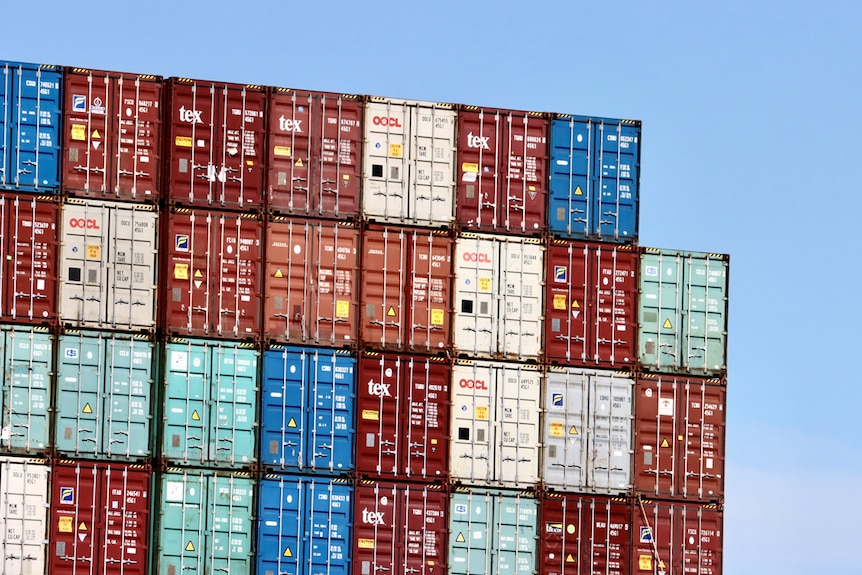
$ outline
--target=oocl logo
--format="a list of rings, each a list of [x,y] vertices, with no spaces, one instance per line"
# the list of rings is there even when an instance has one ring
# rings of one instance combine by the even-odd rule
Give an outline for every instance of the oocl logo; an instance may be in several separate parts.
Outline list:
[[[372,124],[380,126],[397,127],[401,127],[400,119],[396,117],[374,116],[372,119]]]
[[[465,252],[462,257],[463,257],[464,261],[470,262],[485,263],[491,263],[490,257],[486,253],[469,252]]]
[[[459,382],[459,386],[465,389],[488,390],[487,383],[483,380],[466,379],[462,378]]]
[[[100,229],[98,221],[94,219],[76,218],[71,218],[69,221],[69,228],[91,229],[96,230]]]

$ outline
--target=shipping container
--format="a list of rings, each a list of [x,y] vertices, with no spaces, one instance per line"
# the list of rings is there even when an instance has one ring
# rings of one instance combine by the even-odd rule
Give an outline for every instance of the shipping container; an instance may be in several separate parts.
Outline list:
[[[477,486],[489,486],[509,488],[532,488],[538,484],[541,441],[540,417],[541,413],[540,397],[541,375],[536,366],[525,364],[462,360],[457,360],[452,369],[452,400],[451,413],[450,474],[454,482]]]
[[[6,457],[0,456],[0,571],[5,575],[35,575],[45,573],[49,499],[50,469],[47,460]]]
[[[494,573],[512,575],[532,575],[536,573],[538,555],[537,502],[531,494],[519,492],[507,492],[460,488],[451,495],[450,507],[448,572],[452,575],[473,575]]]
[[[267,206],[272,213],[340,219],[355,219],[359,216],[361,175],[360,164],[363,136],[361,96],[279,88],[270,88],[268,97]]]
[[[54,575],[147,575],[148,571],[150,524],[150,506],[151,472],[148,466],[136,464],[102,463],[90,461],[60,460],[53,466],[51,479],[52,485],[51,516],[49,532],[48,572]]]
[[[47,194],[56,194],[59,190],[60,179],[62,103],[61,97],[62,83],[62,72],[59,67],[50,65],[13,62],[0,60],[2,75],[0,79],[0,100],[2,104],[0,115],[0,189]]]
[[[246,473],[225,473],[207,470],[168,468],[157,480],[160,491],[154,510],[156,524],[153,530],[158,542],[153,557],[157,565],[153,572],[162,575],[180,575],[185,573],[247,575],[253,574],[252,536],[256,482]]]
[[[524,237],[481,235],[462,232],[456,239],[454,296],[455,302],[453,337],[457,356],[498,358],[520,361],[538,361],[543,351],[542,340],[544,305],[544,267],[545,249],[539,239]]]
[[[638,379],[635,415],[635,490],[648,497],[716,501],[723,500],[724,490],[726,403],[726,388],[715,379],[690,378],[682,376],[644,374]]]
[[[34,196],[0,192],[0,319],[4,322],[18,322],[34,324],[53,324],[56,319],[56,291],[58,271],[57,257],[59,208],[56,199],[49,196]]]
[[[62,188],[69,193],[86,198],[157,203],[160,195],[162,134],[161,129],[161,117],[162,79],[158,76],[91,70],[80,68],[66,68],[64,76],[64,119],[62,177]]]
[[[56,398],[54,433],[54,446],[57,452],[69,457],[91,459],[117,459],[125,461],[142,460],[152,456],[152,397],[154,386],[153,368],[154,344],[152,340],[143,336],[110,332],[68,330],[58,338]]]
[[[546,220],[548,144],[549,119],[541,113],[461,106],[458,116],[458,148],[457,222],[466,230],[538,236],[547,230]]]
[[[357,469],[360,474],[372,477],[430,482],[444,480],[448,477],[449,459],[449,427],[451,366],[448,360],[434,357],[373,352],[367,352],[360,358],[357,394],[357,443],[356,447]]]
[[[364,215],[368,220],[395,224],[437,227],[450,227],[454,221],[455,186],[454,181],[456,113],[451,104],[373,97],[368,97],[365,106],[362,207]]]
[[[60,258],[62,269],[59,290],[59,315],[64,326],[154,332],[156,323],[156,309],[158,256],[158,214],[153,205],[67,198],[61,210],[62,225]]]
[[[635,243],[638,235],[640,155],[641,126],[639,121],[584,117],[559,114],[550,123],[550,163],[548,224],[551,234],[565,238],[627,244]]]
[[[355,468],[356,357],[345,350],[291,346],[273,346],[264,353],[260,424],[261,446],[260,462],[266,467],[279,472],[318,473],[334,475],[346,474]]]
[[[726,373],[726,360],[728,319],[729,255],[644,248],[640,257],[639,330],[639,365],[647,371],[721,377]]]
[[[258,210],[263,206],[263,183],[265,171],[266,91],[260,86],[219,83],[170,77],[165,83],[167,106],[166,162],[164,196],[171,204],[238,210]]]
[[[355,486],[354,500],[353,561],[355,574],[396,573],[402,574],[439,575],[446,571],[445,553],[448,541],[448,495],[437,485],[364,481]]]
[[[451,292],[453,239],[450,233],[442,231],[373,226],[363,230],[362,269],[361,276],[363,317],[361,328],[362,343],[368,347],[427,353],[439,353],[449,350],[452,311]]]
[[[631,518],[630,506],[627,500],[589,495],[563,494],[546,494],[542,497],[539,530],[539,575],[629,575],[631,536],[630,526]]]
[[[634,381],[631,373],[600,370],[552,367],[547,371],[544,389],[544,424],[542,477],[546,487],[564,492],[628,494],[632,487],[633,397]]]
[[[47,328],[39,327],[26,328],[0,325],[0,359],[2,363],[2,388],[2,426],[0,430],[0,453],[42,454],[49,449],[49,415],[52,404],[51,391],[54,372],[54,340]]]
[[[629,246],[584,243],[553,239],[547,249],[547,267],[545,332],[545,359],[550,363],[585,366],[634,369],[636,362],[638,253]]]
[[[267,475],[260,481],[257,526],[256,575],[347,575],[351,574],[353,487],[344,479],[281,475]],[[245,573],[231,570],[230,575]],[[375,575],[362,571],[363,575]]]
[[[265,300],[265,335],[269,340],[288,343],[353,347],[357,342],[357,314],[359,302],[359,255],[360,233],[354,224],[274,216],[266,222],[266,255],[264,288]]]
[[[257,462],[258,392],[258,366],[259,352],[250,344],[213,339],[172,339],[165,343],[164,387],[161,391],[161,457],[175,465],[239,469],[252,467]]]
[[[163,281],[163,327],[169,334],[236,339],[256,339],[260,332],[262,241],[263,226],[259,217],[238,213],[232,214],[182,208],[174,208],[168,211],[167,226],[162,243]]]

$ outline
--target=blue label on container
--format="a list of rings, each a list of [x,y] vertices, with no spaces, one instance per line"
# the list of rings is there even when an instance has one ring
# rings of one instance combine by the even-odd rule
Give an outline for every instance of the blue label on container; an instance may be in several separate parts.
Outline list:
[[[563,407],[563,394],[558,394],[554,393],[552,397],[552,402],[555,407]]]
[[[60,503],[65,504],[74,504],[74,488],[68,487],[60,487]]]
[[[647,526],[641,526],[640,529],[640,543],[651,543],[652,539],[651,528]]]
[[[78,350],[74,348],[65,348],[64,352],[64,356],[67,358],[72,359],[77,359],[79,356],[79,350]]]
[[[567,282],[567,268],[564,266],[554,266],[554,281],[563,283]]]
[[[82,95],[72,95],[72,111],[77,112],[86,112],[86,96]]]
[[[189,235],[181,234],[177,234],[175,239],[176,251],[189,251],[190,239]]]

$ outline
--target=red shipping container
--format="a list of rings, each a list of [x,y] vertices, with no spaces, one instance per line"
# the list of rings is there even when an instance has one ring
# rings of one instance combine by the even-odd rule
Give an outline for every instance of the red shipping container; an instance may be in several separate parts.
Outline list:
[[[543,495],[541,504],[539,570],[539,575],[628,575],[631,540],[630,535],[630,507],[628,500],[588,495],[562,494],[548,494]]]
[[[545,356],[549,363],[577,366],[633,369],[637,360],[636,343],[637,325],[638,263],[637,251],[630,246],[585,243],[553,239],[547,250],[545,341]]]
[[[176,208],[170,210],[162,247],[164,284],[166,291],[162,303],[164,328],[169,334],[238,339],[250,339],[259,336],[261,299],[260,290],[262,222],[254,215]]]
[[[65,460],[55,464],[52,474],[52,495],[48,558],[49,572],[55,575],[74,574],[104,575],[111,574],[135,575],[148,573],[147,562],[149,552],[151,471],[144,465],[116,464]]]
[[[58,231],[59,208],[56,198],[1,192],[0,197],[0,277],[0,321],[39,324],[53,323],[57,316],[56,302]]]
[[[371,226],[363,232],[363,253],[361,278],[363,315],[361,327],[362,342],[370,347],[417,352],[438,353],[450,348],[452,310],[451,293],[453,238],[450,232],[396,227]]]
[[[259,86],[216,83],[177,78],[167,80],[168,102],[166,115],[170,117],[166,142],[168,167],[166,171],[165,196],[171,203],[203,207],[249,210],[262,208],[265,148],[266,92]]]
[[[353,561],[354,573],[372,574],[376,573],[434,575],[446,573],[446,550],[448,543],[448,496],[438,485],[433,485],[362,481],[355,487],[354,498]]]
[[[360,162],[362,142],[362,105],[358,96],[272,88],[269,94],[269,118],[267,158],[267,181],[268,207],[273,213],[343,219],[356,218],[359,213],[359,199],[361,175]]]
[[[437,357],[368,352],[359,359],[357,394],[356,467],[360,475],[410,480],[433,481],[445,479],[448,475],[449,451],[449,423],[451,366],[448,361]]]
[[[635,406],[635,447],[634,483],[636,492],[652,497],[710,501],[721,501],[724,495],[726,403],[726,387],[720,384],[720,380],[667,375],[644,374],[638,379]]]
[[[160,197],[161,109],[162,78],[156,76],[67,68],[64,77],[64,156],[62,178],[62,188],[74,195],[95,199],[126,200],[142,203],[156,203]]]
[[[539,235],[546,230],[546,202],[548,182],[547,166],[549,155],[548,135],[549,121],[546,114],[462,106],[459,111],[457,195],[456,218],[464,230],[531,235]]]
[[[360,233],[354,225],[325,221],[316,221],[275,216],[268,220],[266,230],[265,301],[265,335],[272,340],[289,343],[325,345],[333,347],[352,346],[356,344],[357,326]]]

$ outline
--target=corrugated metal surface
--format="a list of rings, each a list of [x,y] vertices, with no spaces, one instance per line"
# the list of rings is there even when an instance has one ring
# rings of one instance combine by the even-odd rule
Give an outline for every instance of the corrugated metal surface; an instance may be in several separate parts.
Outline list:
[[[363,252],[361,279],[363,316],[361,329],[363,343],[378,348],[388,348],[407,351],[436,353],[447,350],[450,346],[452,257],[453,239],[447,232],[389,227],[374,227],[363,230]]]
[[[275,341],[333,346],[354,346],[357,342],[357,314],[359,299],[359,251],[360,234],[357,228],[351,224],[280,217],[274,217],[266,223],[265,306],[265,335]]]
[[[58,338],[58,359],[55,418],[55,449],[65,455],[77,458],[100,459],[142,460],[152,455],[151,433],[153,376],[152,367],[154,344],[150,339],[111,332],[69,331]]]
[[[641,255],[640,294],[639,299],[639,363],[644,370],[671,373],[683,373],[708,376],[722,376],[726,370],[728,311],[728,281],[729,255],[643,248]]]
[[[370,352],[361,356],[359,364],[359,384],[357,390],[357,471],[371,476],[423,481],[440,481],[448,476],[449,460],[449,421],[450,399],[449,388],[451,369],[449,363],[441,358]]]
[[[546,375],[544,394],[543,480],[546,486],[556,490],[571,492],[624,494],[630,492],[632,486],[633,396],[634,381],[631,374],[573,368],[550,368]]]
[[[33,575],[45,573],[46,549],[48,522],[50,467],[46,464],[48,460],[4,457],[0,456],[0,570],[5,575]]]
[[[155,331],[155,304],[157,288],[158,216],[151,205],[68,198],[62,207],[61,250],[62,272],[59,291],[59,313],[63,323],[71,326],[138,331]]]
[[[450,474],[454,481],[472,485],[517,488],[535,486],[539,479],[539,453],[541,444],[540,415],[540,397],[541,375],[535,366],[523,364],[460,360],[452,367],[452,388],[450,464]]]
[[[299,476],[285,476],[269,475],[260,481],[256,558],[257,575],[349,575],[351,566],[353,489],[345,480]]]
[[[77,195],[90,198],[123,200],[154,203],[159,201],[162,139],[161,134],[161,109],[162,79],[155,76],[89,70],[80,68],[67,68],[64,75],[64,122],[62,182],[63,189]]]
[[[362,104],[358,96],[273,88],[269,91],[269,117],[267,163],[267,180],[268,208],[275,213],[335,218],[354,218],[359,215],[361,174],[360,163],[363,137]]]
[[[41,453],[49,447],[49,411],[51,407],[51,380],[54,369],[54,344],[53,339],[46,328],[31,328],[0,326],[0,359],[2,363],[2,425],[0,429],[0,449],[4,452],[27,453]]]
[[[356,357],[342,350],[289,346],[272,348],[264,353],[262,403],[260,423],[261,445],[261,463],[274,470],[312,473],[345,474],[354,468],[356,384]]]
[[[642,505],[634,503],[631,521],[633,544],[630,573],[637,575],[653,574],[651,575],[694,573],[701,575],[721,575],[723,560],[723,512],[712,505],[703,506],[677,502],[647,502]]]
[[[454,219],[454,170],[456,115],[450,104],[371,97],[366,102],[365,113],[363,171],[363,215],[370,220],[405,225],[450,226]]]
[[[0,116],[0,188],[17,191],[56,194],[59,187],[59,171],[61,151],[61,123],[62,111],[61,94],[62,74],[58,66],[0,61],[0,101],[2,105]]]

